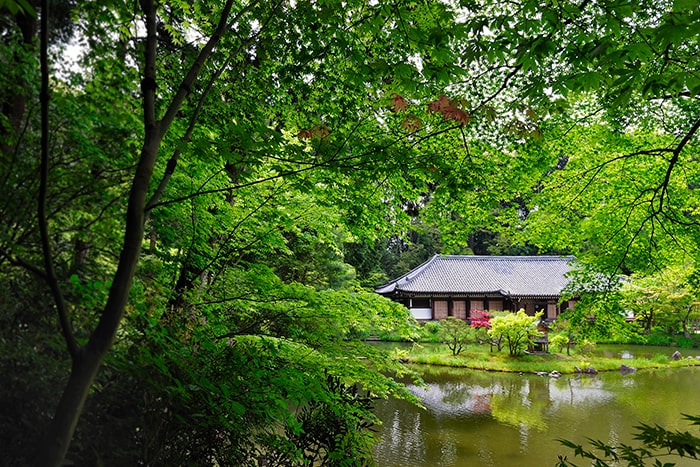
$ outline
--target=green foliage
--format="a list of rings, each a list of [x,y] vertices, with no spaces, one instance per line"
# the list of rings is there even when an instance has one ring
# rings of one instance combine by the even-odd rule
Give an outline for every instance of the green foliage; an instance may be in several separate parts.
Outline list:
[[[650,334],[645,335],[642,337],[643,343],[648,345],[661,346],[670,346],[673,342],[673,337],[665,333],[661,330],[652,328]]]
[[[682,334],[688,340],[691,336],[690,329],[700,321],[700,302],[697,298],[697,288],[693,281],[696,273],[693,267],[687,264],[682,264],[669,267],[652,275],[644,276],[633,275],[631,280],[625,284],[621,291],[623,306],[633,311],[636,319],[643,331],[648,333],[656,326],[663,328],[663,333],[667,335]]]
[[[440,321],[439,336],[442,342],[448,346],[453,355],[459,355],[465,345],[474,341],[475,340],[474,331],[471,326],[462,320],[452,316]]]
[[[442,326],[440,321],[428,321],[419,326],[418,330],[419,334],[419,341],[426,343],[443,343],[441,336],[442,332]]]
[[[608,284],[607,279],[602,289],[594,282],[586,281],[587,275],[583,279],[579,278],[574,280],[574,289],[585,283],[583,289],[573,290],[572,294],[580,297],[574,308],[565,310],[556,321],[562,321],[555,325],[569,333],[574,340],[587,339],[598,342],[627,342],[635,336],[634,328],[625,318],[626,312],[621,303],[621,296],[616,290],[617,284]],[[585,289],[592,286],[593,290]]]
[[[488,332],[489,336],[494,339],[504,339],[509,351],[509,355],[513,357],[523,355],[526,350],[533,344],[534,340],[539,334],[537,330],[537,323],[541,320],[542,312],[538,312],[535,316],[528,316],[522,308],[516,313],[503,313],[499,315],[495,315],[491,320],[491,326]]]
[[[429,321],[425,323],[424,323],[422,327],[422,330],[426,332],[425,333],[430,335],[439,334],[441,330],[442,326],[441,322],[439,321]]]
[[[564,439],[559,440],[562,445],[574,451],[574,456],[587,460],[587,465],[591,464],[602,467],[625,465],[631,467],[655,466],[659,467],[676,465],[672,463],[661,461],[670,456],[681,458],[692,458],[697,460],[700,455],[700,437],[687,431],[671,430],[655,425],[642,424],[634,428],[638,431],[634,438],[640,442],[641,446],[634,446],[625,444],[613,445],[597,440],[589,441],[593,449],[587,449],[583,446]],[[568,460],[567,456],[558,455],[557,467],[574,467],[578,465]],[[683,418],[693,426],[700,426],[700,417],[684,414]]]
[[[682,337],[675,340],[675,346],[688,349],[693,348],[697,348],[700,342],[700,338],[697,336],[693,336],[696,338],[686,338]]]
[[[108,366],[96,381],[69,458],[78,464],[212,464],[244,465],[259,456],[290,455],[293,463],[303,458],[300,424],[332,419],[347,427],[365,427],[366,406],[348,392],[358,382],[374,396],[406,393],[388,376],[402,371],[395,361],[359,342],[370,333],[416,339],[416,325],[405,309],[366,291],[389,271],[404,272],[436,252],[569,252],[610,272],[646,270],[650,264],[671,264],[682,250],[692,254],[698,245],[697,212],[697,8],[690,2],[617,4],[517,1],[506,4],[483,0],[457,7],[445,2],[344,2],[342,16],[333,2],[235,2],[220,35],[212,36],[223,2],[159,2],[148,12],[149,2],[55,2],[49,28],[39,28],[28,0],[9,0],[0,5],[0,186],[5,197],[0,205],[1,367],[7,376],[2,445],[14,449],[8,463],[29,464],[36,438],[48,419],[70,362],[60,338],[89,353],[95,346],[81,347],[107,322],[113,333],[100,334],[106,350],[114,342]],[[38,30],[51,35],[48,178],[45,217],[38,218],[40,120]],[[580,335],[609,339],[625,339],[618,306],[584,301],[569,320]],[[343,449],[365,459],[367,438],[358,430],[350,438],[322,433],[328,462],[352,462],[334,457]],[[83,38],[76,65],[67,63],[63,47],[73,29]],[[124,267],[128,279],[115,282],[119,262],[140,250],[142,254]],[[512,335],[511,354],[520,354],[529,337]],[[157,17],[149,32],[133,18]],[[210,37],[219,40],[207,56],[202,46]],[[56,309],[61,313],[64,335],[56,333]],[[44,220],[48,233],[42,246],[38,232]],[[289,407],[306,411],[300,422]],[[668,330],[682,321],[659,322]],[[157,39],[151,51],[144,37]],[[129,302],[109,310],[105,304]]]
[[[586,339],[584,339],[577,343],[577,349],[579,354],[586,356],[592,355],[595,350],[596,345],[595,341],[593,341]]]
[[[296,417],[299,425],[293,429],[288,429],[288,437],[294,446],[294,452],[301,452],[303,461],[300,465],[364,466],[373,464],[372,435],[369,431],[375,423],[372,414],[373,400],[368,393],[364,393],[355,386],[349,387],[342,383],[339,377],[328,376],[324,389],[332,396],[324,401],[315,401],[298,409]],[[289,459],[281,462],[285,465],[292,465]]]
[[[557,351],[561,353],[563,349],[567,347],[569,343],[569,337],[564,334],[549,335],[549,349],[557,349]]]
[[[122,374],[129,374],[141,392],[124,398],[135,406],[123,413],[130,423],[138,427],[137,436],[122,440],[135,457],[126,463],[141,461],[159,465],[185,462],[190,465],[210,465],[212,459],[231,465],[256,465],[261,458],[274,465],[306,465],[313,459],[332,465],[370,464],[372,435],[367,429],[376,421],[371,411],[373,398],[405,394],[399,385],[385,375],[401,371],[400,365],[389,354],[337,332],[336,327],[342,327],[343,309],[339,309],[340,319],[325,327],[319,327],[316,317],[319,310],[309,308],[284,317],[282,309],[275,312],[274,320],[285,320],[276,326],[260,314],[246,322],[226,323],[234,314],[186,314],[171,318],[166,329],[156,316],[135,314],[129,321],[133,330],[117,348],[110,362]],[[146,440],[150,443],[147,451],[139,451]],[[361,384],[364,391],[359,391],[353,382]],[[149,414],[139,419],[139,411]],[[382,374],[367,370],[371,366]]]

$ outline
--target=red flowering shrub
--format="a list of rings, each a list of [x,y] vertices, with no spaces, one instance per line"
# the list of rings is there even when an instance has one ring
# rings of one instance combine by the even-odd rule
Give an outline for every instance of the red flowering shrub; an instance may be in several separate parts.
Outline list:
[[[487,329],[490,327],[491,313],[488,311],[475,310],[471,310],[469,319],[470,323],[473,328],[483,328]]]

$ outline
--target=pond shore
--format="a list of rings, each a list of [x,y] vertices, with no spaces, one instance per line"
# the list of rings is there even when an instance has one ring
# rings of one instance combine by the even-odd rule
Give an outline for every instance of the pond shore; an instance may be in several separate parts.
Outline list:
[[[620,371],[621,368],[630,367],[636,370],[641,370],[700,366],[700,358],[693,356],[687,357],[683,355],[678,361],[671,358],[672,350],[667,354],[657,354],[650,358],[613,358],[598,356],[574,354],[570,355],[555,353],[530,353],[516,357],[511,357],[505,352],[490,352],[486,349],[470,349],[455,356],[448,351],[442,352],[418,346],[408,351],[397,351],[397,358],[406,363],[423,364],[455,367],[486,371],[536,374],[556,372],[563,374],[574,374],[583,372],[588,368],[593,368],[596,372],[609,371]]]

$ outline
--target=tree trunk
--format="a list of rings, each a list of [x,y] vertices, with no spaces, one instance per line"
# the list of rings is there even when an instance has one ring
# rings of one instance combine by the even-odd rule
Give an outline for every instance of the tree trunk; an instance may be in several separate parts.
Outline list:
[[[688,306],[686,306],[686,311],[685,316],[679,321],[681,321],[682,329],[684,336],[686,339],[690,339],[691,335],[688,328],[688,322],[690,314],[691,314],[692,308]]]
[[[86,351],[83,347],[78,357],[74,359],[69,378],[60,401],[56,410],[55,416],[44,436],[44,440],[38,449],[39,453],[35,465],[40,466],[58,466],[62,465],[90,388],[102,361],[102,355],[96,355]]]
[[[0,111],[6,119],[8,125],[0,125],[0,153],[9,156],[14,152],[14,145],[22,126],[25,116],[27,96],[22,92],[16,92],[13,90],[9,96],[6,95],[0,103]],[[23,38],[22,43],[27,50],[33,50],[35,46],[38,23],[36,18],[32,15],[27,13],[19,13],[15,15],[16,23],[21,32]],[[23,66],[22,62],[21,54],[14,53],[13,60],[14,65],[19,67]],[[30,83],[23,82],[21,88],[25,90],[31,89]]]
[[[648,333],[652,330],[651,329],[653,321],[653,311],[650,311],[647,315],[646,317],[644,329],[645,332]]]
[[[201,51],[197,60],[191,67],[162,120],[156,120],[156,63],[157,49],[155,0],[141,0],[140,5],[144,13],[146,28],[144,75],[142,87],[144,117],[144,137],[143,144],[132,182],[127,205],[123,242],[117,268],[110,289],[108,298],[97,326],[91,334],[87,345],[71,351],[72,366],[70,375],[54,417],[39,447],[35,466],[61,466],[66,454],[90,388],[122,320],[144,240],[147,197],[154,168],[162,138],[175,117],[204,64],[210,56],[226,27],[233,0],[228,0],[223,9],[217,28]]]

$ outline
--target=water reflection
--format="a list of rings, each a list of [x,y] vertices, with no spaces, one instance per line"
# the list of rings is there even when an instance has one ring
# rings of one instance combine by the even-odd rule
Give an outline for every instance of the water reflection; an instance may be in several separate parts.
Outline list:
[[[420,409],[401,401],[388,401],[378,404],[377,413],[385,424],[380,431],[381,440],[375,453],[379,466],[533,466],[554,465],[558,453],[573,455],[562,448],[556,439],[565,438],[584,443],[590,437],[613,443],[632,443],[632,428],[640,423],[658,423],[671,428],[689,429],[680,419],[680,413],[700,414],[700,400],[697,396],[700,369],[686,369],[641,372],[626,377],[614,372],[591,377],[581,376],[556,379],[536,376],[478,372],[452,369],[438,370],[426,367],[424,377],[428,387],[408,386],[421,399],[425,409]]]

